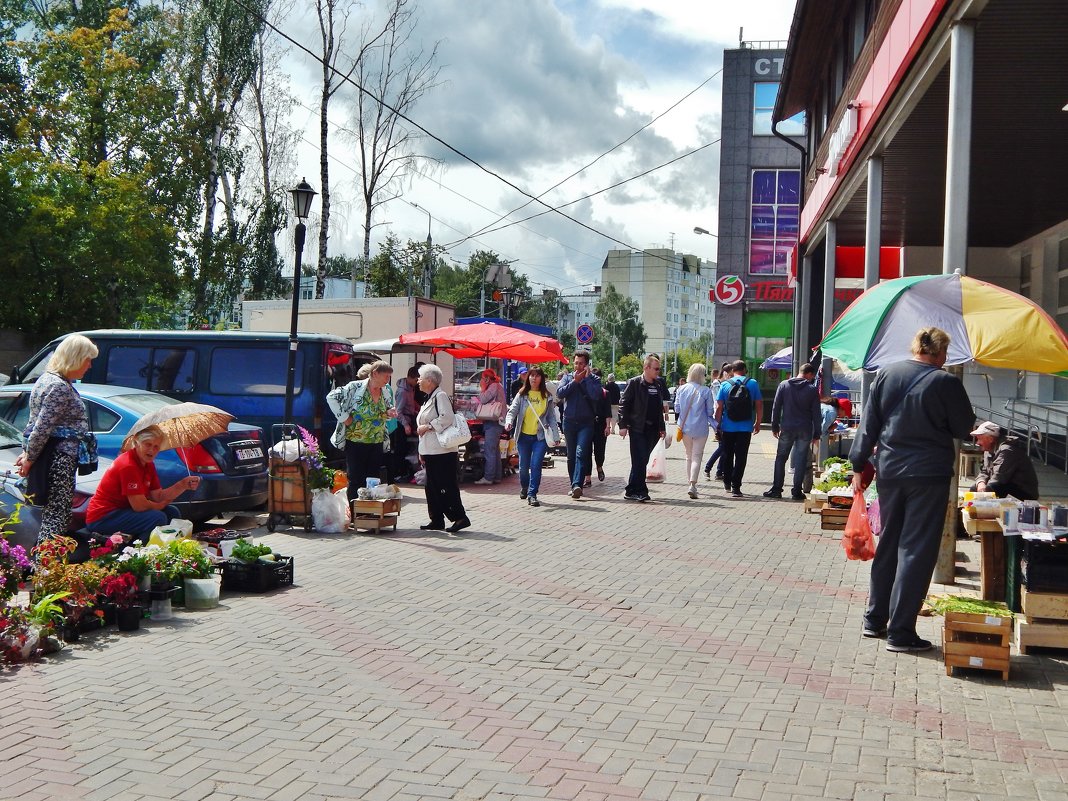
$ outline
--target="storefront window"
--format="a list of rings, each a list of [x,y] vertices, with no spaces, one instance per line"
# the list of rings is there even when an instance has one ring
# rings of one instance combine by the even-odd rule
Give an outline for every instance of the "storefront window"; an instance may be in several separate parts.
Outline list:
[[[799,170],[768,170],[753,170],[752,186],[750,240],[750,258],[749,273],[759,275],[785,275],[788,269],[788,258],[797,241],[799,228],[800,176]]]

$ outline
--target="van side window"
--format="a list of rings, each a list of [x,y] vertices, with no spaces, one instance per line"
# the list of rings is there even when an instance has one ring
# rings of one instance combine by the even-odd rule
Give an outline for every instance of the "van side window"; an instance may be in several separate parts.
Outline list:
[[[158,347],[154,349],[152,378],[148,389],[165,393],[190,393],[195,389],[196,350],[177,347],[169,348]]]
[[[216,394],[284,395],[286,386],[288,352],[282,348],[219,348],[212,350],[209,381],[209,392]],[[297,350],[294,394],[301,392],[304,354]]]
[[[148,389],[149,366],[151,362],[151,349],[147,347],[113,346],[108,352],[107,358],[105,383],[109,385],[130,387],[140,389]]]

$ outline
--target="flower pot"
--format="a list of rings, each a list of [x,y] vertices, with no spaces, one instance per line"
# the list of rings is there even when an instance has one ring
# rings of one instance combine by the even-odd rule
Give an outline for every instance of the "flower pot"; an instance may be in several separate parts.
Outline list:
[[[107,601],[102,603],[101,608],[104,613],[104,625],[112,625],[116,623],[116,613],[117,609],[115,604]]]
[[[139,578],[139,589],[146,592],[150,590],[151,586],[152,578],[150,574],[146,574]]]
[[[175,590],[171,597],[172,605],[181,606],[185,606],[186,602],[185,583],[190,579],[181,579],[180,583],[176,585]]]
[[[150,615],[152,620],[159,621],[170,620],[173,616],[171,598],[168,596],[161,599],[154,598],[151,603],[151,608]]]
[[[214,575],[204,579],[186,578],[184,582],[185,586],[185,604],[187,609],[209,609],[217,606],[220,598],[220,584]]]
[[[80,641],[80,629],[77,621],[66,621],[63,627],[61,634],[63,641],[67,643],[74,643]]]
[[[116,609],[116,617],[119,631],[134,631],[139,629],[142,612],[142,607],[138,606],[133,606],[129,607]]]

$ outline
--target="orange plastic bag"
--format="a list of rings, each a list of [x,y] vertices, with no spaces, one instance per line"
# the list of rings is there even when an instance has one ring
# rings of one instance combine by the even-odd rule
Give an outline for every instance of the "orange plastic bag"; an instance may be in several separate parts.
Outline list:
[[[843,539],[843,546],[845,550],[847,559],[865,561],[873,559],[875,554],[875,546],[874,537],[869,524],[865,500],[862,493],[858,492],[854,496],[853,503],[846,524]]]

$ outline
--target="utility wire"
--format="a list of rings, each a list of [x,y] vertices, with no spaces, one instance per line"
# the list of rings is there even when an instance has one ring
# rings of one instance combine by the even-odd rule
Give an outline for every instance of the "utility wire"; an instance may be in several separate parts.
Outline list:
[[[597,229],[565,213],[534,196],[500,174],[495,172],[442,139],[402,112],[375,95],[352,78],[325,61],[322,57],[283,31],[267,19],[262,13],[246,4],[243,0],[236,0],[236,4],[268,28],[321,65],[327,68],[344,82],[350,84],[377,103],[414,127],[431,139],[487,174],[534,202],[545,207],[550,212],[554,212],[577,225],[595,234],[625,247],[632,251],[641,252],[648,256],[664,258]]]
[[[721,73],[723,68],[721,67],[692,90],[662,112],[654,117],[623,140],[538,195],[536,199],[539,200],[571,179],[593,166],[600,160],[626,144],[657,121],[672,111],[688,99]],[[520,211],[535,201],[532,198],[518,207],[500,216],[496,220],[471,233],[472,237],[480,235],[503,220]]]

